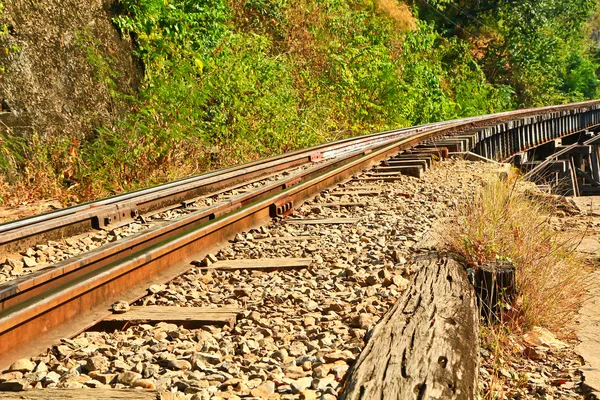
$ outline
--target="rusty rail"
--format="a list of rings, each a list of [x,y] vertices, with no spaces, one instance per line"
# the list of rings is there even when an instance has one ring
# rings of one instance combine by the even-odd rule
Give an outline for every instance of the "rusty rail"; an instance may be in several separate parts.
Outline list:
[[[156,229],[135,235],[15,281],[0,286],[0,368],[9,364],[14,359],[38,353],[62,337],[74,335],[99,321],[107,315],[110,304],[117,299],[135,300],[145,295],[149,285],[170,280],[188,269],[190,260],[215,248],[239,232],[260,224],[272,217],[273,206],[284,202],[297,205],[324,189],[343,181],[357,172],[370,167],[398,152],[451,133],[472,128],[475,123],[489,123],[508,118],[517,118],[530,114],[600,105],[597,101],[564,106],[499,114],[462,120],[393,132],[383,140],[372,141],[362,140],[363,146],[345,140],[345,150],[297,174],[160,226]],[[308,151],[294,153],[307,157]]]

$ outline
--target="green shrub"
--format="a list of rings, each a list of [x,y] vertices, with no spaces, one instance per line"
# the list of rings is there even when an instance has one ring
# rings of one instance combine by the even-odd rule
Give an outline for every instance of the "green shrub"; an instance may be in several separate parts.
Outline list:
[[[520,7],[517,16],[506,15],[506,26],[483,15],[499,35],[484,56],[477,55],[478,46],[452,33],[439,22],[426,18],[414,21],[408,10],[388,0],[296,0],[119,0],[123,13],[114,19],[118,28],[135,39],[137,55],[144,64],[145,78],[138,96],[113,91],[117,77],[111,70],[111,58],[94,39],[82,32],[80,41],[96,71],[96,80],[111,89],[115,100],[127,102],[132,111],[115,125],[99,127],[90,140],[76,145],[76,156],[67,185],[84,199],[148,185],[218,167],[246,161],[349,136],[417,124],[507,110],[521,104],[547,104],[595,95],[597,87],[594,70],[596,65],[582,49],[563,55],[543,51],[575,37],[553,32],[551,22],[523,32],[517,25],[527,16],[527,8]],[[503,57],[490,58],[494,51],[509,48],[510,61]],[[50,169],[61,183],[62,166],[57,161]],[[440,0],[438,12],[450,12],[452,2]],[[64,151],[49,143],[44,151],[48,154]],[[557,67],[559,58],[568,58],[562,69]],[[506,75],[499,78],[493,74],[494,68]],[[529,49],[532,36],[536,46]],[[28,161],[19,164],[23,169]]]

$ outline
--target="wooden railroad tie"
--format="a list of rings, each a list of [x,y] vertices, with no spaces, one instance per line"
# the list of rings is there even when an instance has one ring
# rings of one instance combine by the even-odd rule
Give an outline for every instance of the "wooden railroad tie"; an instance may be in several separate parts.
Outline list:
[[[154,390],[116,389],[105,389],[99,388],[95,389],[84,388],[80,389],[49,389],[31,390],[15,392],[0,392],[0,400],[96,400],[175,400],[174,395],[168,392],[161,392]]]
[[[381,162],[381,166],[375,167],[374,170],[383,170],[381,171],[389,170],[390,168],[406,166],[412,167],[417,166],[421,166],[426,172],[429,168],[431,163],[430,160],[432,159],[411,159],[408,158],[404,159],[392,159]]]
[[[345,389],[338,398],[348,400],[371,399],[401,399],[428,398],[473,400],[477,389],[479,351],[477,344],[479,314],[476,305],[476,297],[463,266],[449,258],[437,259],[437,254],[431,253],[417,260],[419,267],[409,287],[398,301],[373,329],[362,352],[345,378]]]
[[[248,259],[226,260],[219,261],[209,266],[203,266],[199,268],[210,270],[227,270],[231,271],[236,270],[266,270],[264,271],[306,268],[310,266],[313,260],[309,258],[273,258],[271,259]],[[202,261],[193,261],[191,264],[200,265]]]
[[[357,218],[325,218],[323,219],[289,219],[285,222],[289,224],[310,225],[333,224],[355,224],[360,220]]]
[[[365,196],[380,195],[381,193],[381,189],[377,189],[379,190],[367,190],[345,191],[335,191],[330,193],[330,195],[335,196],[352,195],[361,196]],[[357,179],[353,179],[354,182]]]
[[[459,139],[447,138],[433,143],[433,147],[434,146],[439,148],[442,147],[446,148],[449,152],[456,152],[467,151],[469,148],[469,139]]]
[[[434,160],[435,154],[427,153],[414,153],[410,152],[412,153],[401,153],[394,156],[389,159],[389,161],[415,160],[425,160],[428,164],[429,166]]]
[[[330,208],[335,207],[346,207],[344,208],[353,207],[365,207],[367,203],[349,202],[333,202],[331,203],[318,203],[319,206]]]
[[[433,155],[441,159],[442,158],[447,158],[449,152],[447,148],[445,147],[427,146],[419,147],[421,146],[411,149],[411,153],[409,153],[410,155],[419,154],[424,154]]]
[[[320,236],[299,235],[301,236],[276,236],[264,238],[256,239],[252,240],[255,242],[261,242],[282,241],[298,241],[311,240],[315,240],[320,238]]]
[[[381,182],[379,181],[388,182],[393,182],[400,181],[405,179],[407,179],[400,175],[394,175],[392,176],[386,176],[372,177],[374,176],[356,178],[355,181],[366,182]]]
[[[154,306],[133,306],[129,311],[119,314],[113,314],[104,319],[102,323],[123,323],[127,322],[140,323],[151,323],[166,322],[192,326],[218,324],[225,324],[233,326],[237,317],[243,310],[236,307],[222,307],[216,308],[194,307]]]
[[[416,166],[404,166],[382,167],[378,167],[374,169],[374,172],[368,172],[367,175],[374,177],[390,177],[402,175],[406,175],[421,178],[425,169],[420,165]]]
[[[378,186],[374,185],[350,185],[343,187],[343,189],[348,190],[353,190],[366,191],[370,190],[375,191],[379,191],[382,189]],[[351,180],[347,182],[352,182],[352,180]]]

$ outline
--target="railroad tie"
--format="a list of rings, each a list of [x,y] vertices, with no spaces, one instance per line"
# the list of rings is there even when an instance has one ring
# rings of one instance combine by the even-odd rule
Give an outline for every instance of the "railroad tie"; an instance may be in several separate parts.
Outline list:
[[[397,175],[395,174],[396,175],[384,176],[371,176],[356,178],[355,181],[362,182],[391,182],[400,181],[404,179],[401,175]]]
[[[414,160],[425,160],[430,167],[434,160],[435,154],[427,153],[413,153],[403,152],[405,153],[400,153],[390,158],[388,161],[393,162],[393,161]]]
[[[338,207],[342,208],[357,207],[365,207],[367,203],[351,202],[334,202],[330,203],[318,203],[319,206],[330,208]]]
[[[448,148],[444,147],[438,147],[434,145],[427,145],[425,146],[420,146],[412,149],[410,154],[427,154],[435,156],[441,159],[447,158],[449,153]]]
[[[411,167],[420,166],[426,171],[430,168],[431,162],[431,158],[424,159],[412,158],[407,158],[403,159],[392,159],[383,161],[380,166],[374,168],[373,170],[379,172],[392,171],[396,170],[396,167],[402,167],[406,166]]]
[[[161,322],[166,322],[184,325],[211,325],[215,324],[220,325],[226,324],[233,327],[238,315],[244,310],[236,307],[220,307],[216,308],[198,307],[153,306],[133,306],[129,311],[119,314],[112,314],[102,320],[102,323],[147,323],[151,324]]]
[[[306,225],[337,224],[355,224],[360,220],[357,218],[324,218],[322,219],[289,219],[285,222],[289,224]]]
[[[342,196],[346,195],[353,196],[377,196],[381,194],[381,190],[380,189],[378,190],[360,190],[350,191],[344,190],[346,191],[334,191],[330,193],[330,195],[335,196]]]
[[[265,270],[263,271],[293,269],[306,268],[310,266],[313,260],[309,258],[266,258],[264,259],[242,259],[217,261],[209,266],[201,266],[203,261],[192,261],[192,264],[200,266],[200,268],[208,270],[226,270],[230,271],[239,270]]]
[[[382,178],[399,177],[402,175],[406,175],[418,178],[422,177],[424,170],[421,165],[417,165],[413,166],[406,166],[384,167],[380,167],[375,170],[375,172],[370,172],[366,174],[370,177],[377,177]]]
[[[13,392],[0,392],[0,400],[90,400],[162,400],[173,399],[172,394],[153,390],[120,389],[104,389],[98,388],[92,389],[88,388],[74,389],[58,389],[47,389]]]
[[[277,236],[264,238],[254,239],[250,241],[257,242],[261,242],[284,241],[297,241],[312,240],[316,240],[320,238],[320,236],[298,235],[300,236]]]

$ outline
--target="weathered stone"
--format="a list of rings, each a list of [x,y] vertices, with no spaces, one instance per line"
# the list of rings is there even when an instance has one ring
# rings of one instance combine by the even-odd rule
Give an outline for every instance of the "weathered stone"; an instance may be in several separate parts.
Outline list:
[[[112,309],[113,313],[119,314],[124,313],[130,310],[130,307],[128,302],[121,300],[116,302],[112,305]]]
[[[250,391],[251,395],[255,397],[262,398],[268,398],[272,396],[275,392],[275,383],[270,381],[266,382],[255,388]]]
[[[86,361],[86,367],[88,371],[102,371],[106,370],[109,366],[109,362],[105,357],[101,356],[93,356],[95,357],[88,358]]]
[[[369,313],[361,313],[352,320],[352,322],[351,326],[357,328],[365,329],[372,325],[376,324],[376,317],[375,317]]]
[[[133,382],[137,380],[142,378],[142,376],[138,373],[136,373],[132,371],[127,371],[120,373],[117,377],[117,382],[121,383],[125,385],[131,386]]]
[[[327,377],[314,379],[311,383],[311,387],[316,390],[324,391],[327,387],[332,385],[335,381],[335,379],[333,375],[328,375]]]
[[[59,382],[61,377],[58,373],[54,371],[50,371],[43,379],[44,382],[47,383],[57,383]]]
[[[48,366],[42,361],[40,361],[36,366],[34,370],[34,372],[41,373],[48,372]]]
[[[13,380],[9,380],[2,382],[0,382],[0,391],[22,391],[30,389],[30,386],[28,382],[24,379],[17,379]]]
[[[324,355],[324,358],[326,362],[331,363],[339,360],[343,360],[352,359],[354,358],[352,353],[346,350],[342,351],[338,350]]]
[[[23,273],[23,270],[24,264],[22,261],[13,259],[6,259],[5,262],[10,268],[10,271],[19,274]]]
[[[322,378],[326,377],[329,373],[330,369],[327,365],[323,364],[314,368],[313,376],[316,378]]]
[[[23,378],[23,373],[20,371],[15,371],[11,372],[7,372],[2,374],[0,374],[0,381],[15,380],[17,380]]]
[[[400,289],[398,290],[404,291],[409,286],[410,282],[409,280],[399,275],[395,275],[392,279],[392,282]]]
[[[340,364],[336,365],[331,368],[331,372],[333,373],[335,378],[339,380],[343,378],[347,371],[348,371],[349,367],[347,364]]]
[[[318,396],[316,392],[308,389],[303,391],[300,394],[300,399],[305,400],[314,400],[318,399]]]
[[[156,386],[153,380],[147,379],[136,379],[131,383],[131,387],[140,387],[144,389],[152,390],[156,390]]]
[[[33,371],[35,367],[34,363],[28,359],[20,359],[15,362],[10,366],[8,371],[10,372],[14,371],[27,372]]]
[[[192,365],[189,361],[185,360],[182,360],[177,359],[173,360],[169,360],[167,361],[165,366],[170,369],[173,370],[190,370],[192,369]]]
[[[31,268],[36,266],[37,264],[37,263],[34,257],[24,256],[23,259],[23,263],[24,263],[26,267]]]
[[[89,374],[90,377],[102,383],[103,384],[109,384],[113,382],[117,377],[117,374],[107,373],[99,373],[95,371]]]
[[[107,386],[105,385],[100,382],[96,380],[89,380],[82,383],[86,386],[92,388],[102,388]]]
[[[300,393],[304,391],[310,387],[312,383],[312,378],[310,377],[303,377],[305,378],[300,378],[290,383],[293,393],[299,394]]]
[[[530,359],[536,361],[545,360],[546,358],[546,353],[540,348],[531,347],[527,347],[524,351],[524,354]]]
[[[126,371],[131,370],[132,367],[128,364],[121,360],[118,359],[113,361],[112,365],[115,370],[122,371]]]

